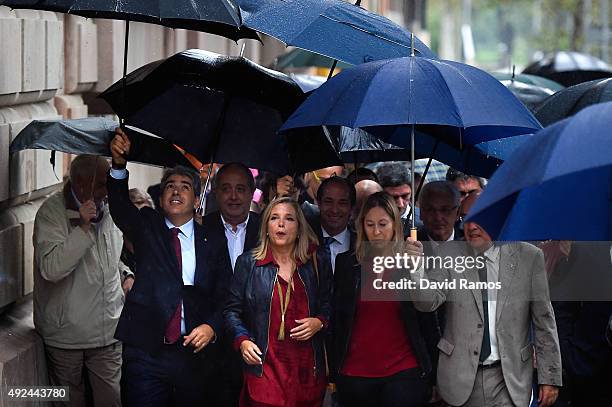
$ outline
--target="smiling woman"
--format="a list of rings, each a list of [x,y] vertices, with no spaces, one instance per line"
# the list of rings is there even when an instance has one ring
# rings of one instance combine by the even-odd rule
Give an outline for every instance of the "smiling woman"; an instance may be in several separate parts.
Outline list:
[[[235,349],[240,352],[245,364],[244,384],[241,397],[241,406],[321,406],[326,380],[326,360],[323,329],[327,327],[330,315],[331,271],[325,261],[317,266],[315,252],[317,239],[307,222],[297,202],[290,198],[281,198],[271,202],[262,215],[259,245],[255,249],[240,256],[237,261],[229,298],[224,313],[226,327],[233,337]]]

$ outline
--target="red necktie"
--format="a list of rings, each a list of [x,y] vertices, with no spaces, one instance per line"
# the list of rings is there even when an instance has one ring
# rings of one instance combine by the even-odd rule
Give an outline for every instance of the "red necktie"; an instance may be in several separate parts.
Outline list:
[[[182,300],[178,305],[173,315],[166,328],[165,335],[165,342],[172,344],[176,342],[180,338],[181,318]],[[178,263],[178,268],[180,275],[182,281],[182,261],[181,248],[180,241],[178,235],[180,232],[180,228],[171,228],[172,236],[172,241]]]

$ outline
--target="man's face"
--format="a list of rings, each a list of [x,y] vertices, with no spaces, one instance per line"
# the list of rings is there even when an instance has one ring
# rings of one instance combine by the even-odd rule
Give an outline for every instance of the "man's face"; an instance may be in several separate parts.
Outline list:
[[[407,184],[402,185],[393,187],[388,187],[384,188],[385,192],[394,198],[396,204],[399,210],[400,215],[403,215],[410,203],[411,197],[411,186]]]
[[[458,179],[454,181],[454,185],[456,186],[459,191],[461,195],[461,202],[469,195],[473,193],[480,193],[482,190],[479,183],[476,179],[472,178],[466,179]]]
[[[218,205],[225,220],[229,222],[232,221],[237,223],[241,223],[245,221],[248,215],[254,191],[250,190],[246,174],[235,168],[231,168],[222,173],[220,178],[217,181],[215,192]]]
[[[453,231],[455,222],[458,215],[458,207],[453,201],[453,197],[446,193],[431,193],[428,198],[427,202],[423,202],[421,208],[421,219],[428,235],[436,241],[445,241],[449,239]]]
[[[344,230],[348,223],[352,208],[348,189],[344,186],[339,184],[334,183],[327,185],[319,203],[321,226],[332,236],[336,235]]]
[[[482,253],[491,246],[492,239],[486,231],[475,222],[465,222],[464,227],[464,237],[477,253]],[[469,211],[478,198],[479,193],[469,194],[467,199],[462,204],[463,207],[466,213]]]
[[[481,227],[477,223],[473,222],[466,222],[464,226],[464,234],[465,238],[472,247],[477,253],[481,253],[488,249],[491,246],[492,240],[489,234]]]
[[[109,166],[106,160],[100,159],[99,158],[97,166],[97,172],[94,180],[93,176],[88,176],[77,179],[72,182],[72,187],[79,202],[83,203],[93,198],[96,205],[99,208],[101,204],[107,197],[107,190],[106,185]]]
[[[162,187],[160,202],[160,206],[167,217],[185,217],[185,221],[192,216],[197,203],[192,179],[190,177],[176,174],[170,176]]]

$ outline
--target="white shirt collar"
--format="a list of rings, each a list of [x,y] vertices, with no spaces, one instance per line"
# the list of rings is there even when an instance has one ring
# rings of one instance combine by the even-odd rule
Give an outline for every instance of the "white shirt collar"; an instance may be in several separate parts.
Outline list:
[[[350,238],[350,234],[347,227],[341,232],[335,236],[331,236],[322,226],[321,228],[323,233],[323,237],[333,237],[339,244],[344,245]]]
[[[241,230],[246,229],[249,220],[250,214],[249,212],[245,221],[237,225],[237,228],[236,233],[240,232]],[[234,232],[233,226],[230,223],[226,222],[222,214],[220,214],[220,215],[224,228],[232,232]]]
[[[496,263],[500,255],[500,247],[494,244],[491,247],[486,250],[483,254],[486,258],[488,260],[491,262]]]
[[[446,242],[453,241],[455,236],[455,231],[454,228],[451,234],[447,240],[445,242]],[[435,242],[438,245],[444,242],[440,242],[436,241],[428,234],[427,235],[428,237],[431,242]]]
[[[178,227],[183,235],[189,239],[193,236],[194,228],[194,222],[193,218],[192,218],[182,225]],[[178,226],[173,225],[167,218],[165,218],[165,222],[167,227],[170,229],[177,227]]]

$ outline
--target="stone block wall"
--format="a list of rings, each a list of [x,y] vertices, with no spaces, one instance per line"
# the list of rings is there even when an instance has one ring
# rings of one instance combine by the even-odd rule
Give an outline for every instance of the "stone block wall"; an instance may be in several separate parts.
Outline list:
[[[30,150],[9,154],[9,144],[31,120],[52,119],[71,119],[110,113],[95,96],[122,77],[123,67],[125,21],[96,20],[58,13],[29,10],[12,10],[0,5],[0,383],[7,385],[48,385],[42,341],[35,331],[32,323],[33,257],[32,232],[36,212],[46,197],[60,188],[69,167],[71,155],[57,152],[55,167],[50,166],[50,151]],[[139,23],[130,23],[128,71],[189,48],[201,48],[224,54],[239,55],[240,45],[218,36]],[[249,40],[244,55],[265,66],[285,50],[283,45],[271,39],[264,39],[263,45]],[[160,168],[130,164],[130,186],[146,189],[148,185],[159,182],[162,172]],[[15,405],[0,392],[0,406]]]

